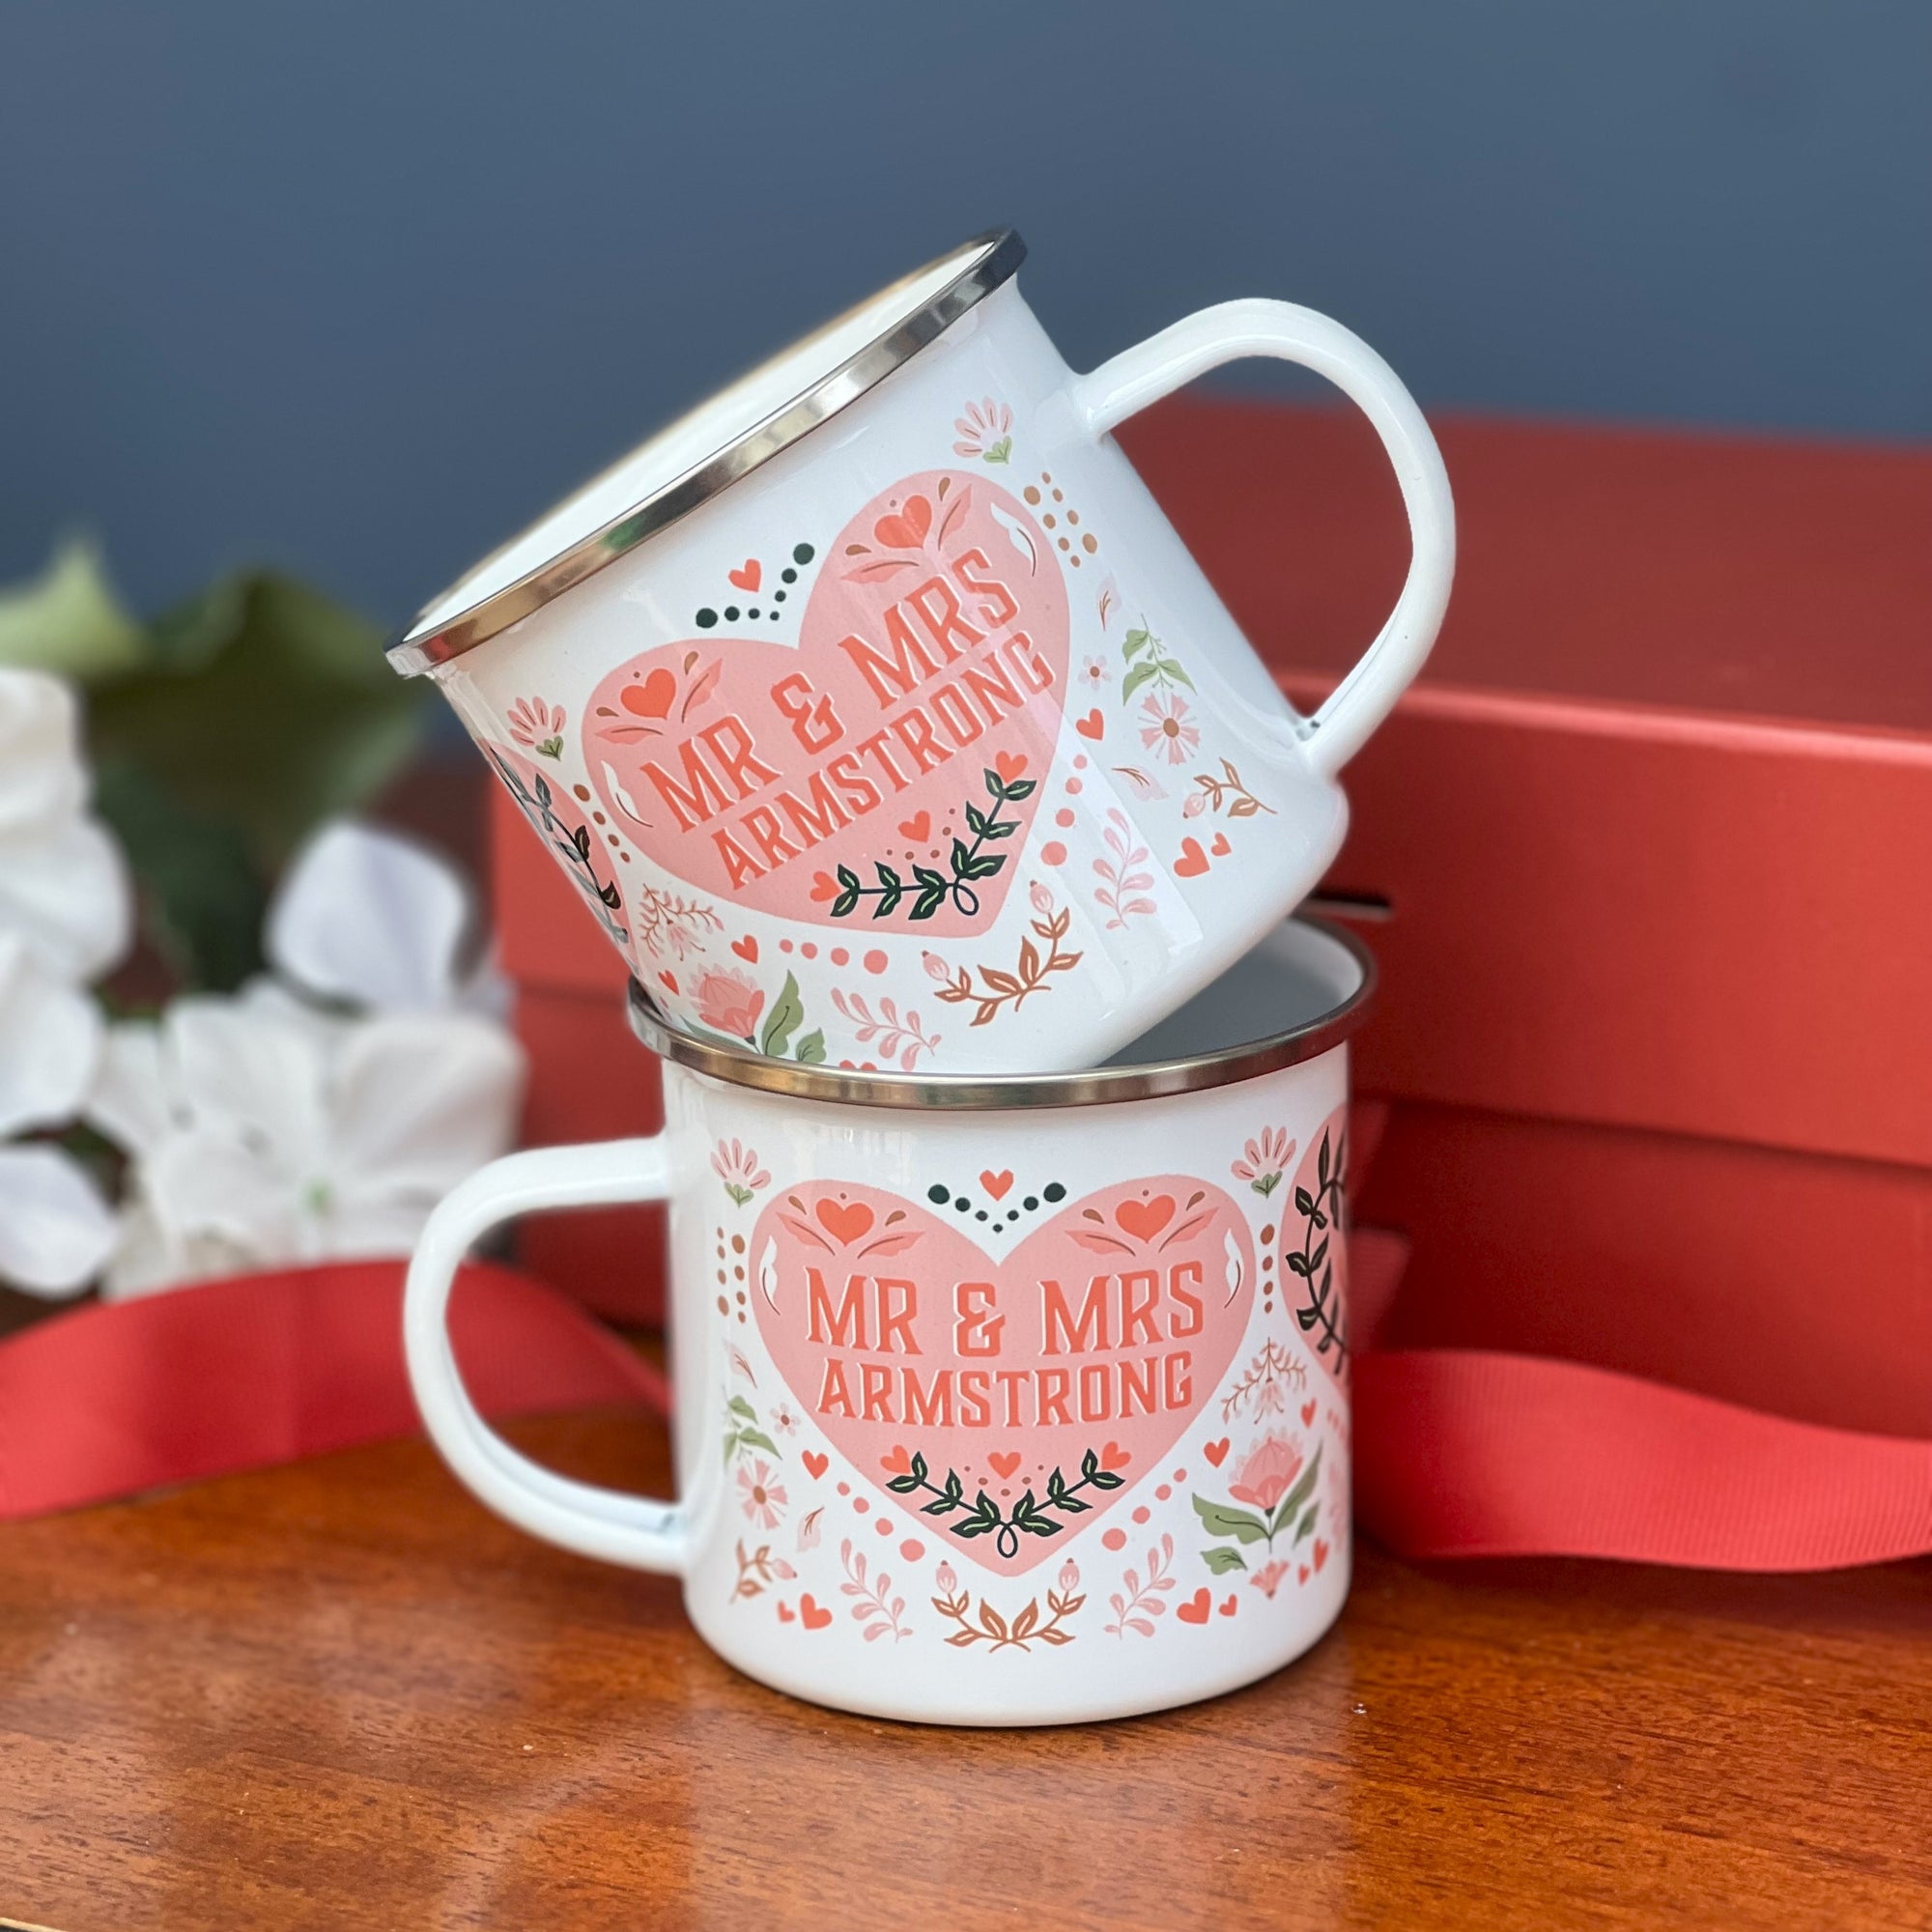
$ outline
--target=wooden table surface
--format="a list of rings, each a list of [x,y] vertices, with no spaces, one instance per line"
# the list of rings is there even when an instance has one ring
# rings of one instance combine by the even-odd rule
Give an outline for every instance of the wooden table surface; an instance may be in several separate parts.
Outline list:
[[[134,1928],[792,1926],[1917,1926],[1932,1923],[1932,1563],[1817,1578],[1720,1578],[1556,1562],[1417,1568],[1365,1548],[1345,1621],[1311,1656],[1269,1681],[1213,1704],[1112,1725],[1026,1734],[939,1733],[804,1707],[735,1675],[695,1638],[669,1582],[601,1568],[527,1541],[481,1512],[418,1443],[400,1443],[0,1531],[0,1915],[75,1932]],[[668,1481],[663,1432],[635,1416],[605,1413],[527,1423],[513,1433],[561,1468],[644,1487]]]

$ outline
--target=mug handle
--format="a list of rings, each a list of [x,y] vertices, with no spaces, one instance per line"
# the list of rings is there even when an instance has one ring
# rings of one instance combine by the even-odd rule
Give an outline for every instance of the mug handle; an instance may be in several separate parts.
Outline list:
[[[690,1544],[680,1505],[590,1485],[550,1472],[510,1446],[480,1417],[462,1382],[447,1332],[447,1308],[456,1270],[474,1239],[512,1217],[551,1208],[629,1204],[668,1198],[671,1183],[670,1164],[662,1136],[518,1151],[490,1163],[455,1187],[432,1212],[411,1262],[404,1302],[404,1346],[411,1381],[428,1434],[456,1475],[490,1508],[527,1533],[583,1555],[646,1571],[683,1575]]]
[[[1226,362],[1251,356],[1272,356],[1310,368],[1329,380],[1364,411],[1379,435],[1396,472],[1410,528],[1413,554],[1407,577],[1393,611],[1370,647],[1308,723],[1303,749],[1319,775],[1331,779],[1369,737],[1423,664],[1442,623],[1454,569],[1455,528],[1452,494],[1437,445],[1419,409],[1388,364],[1354,333],[1315,311],[1283,301],[1257,298],[1227,302],[1193,314],[1074,381],[1069,392],[1076,416],[1095,439],[1165,395]]]

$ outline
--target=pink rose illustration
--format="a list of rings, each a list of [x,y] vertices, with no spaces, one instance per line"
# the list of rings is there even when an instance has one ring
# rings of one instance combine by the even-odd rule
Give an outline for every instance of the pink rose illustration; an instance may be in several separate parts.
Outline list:
[[[734,972],[707,971],[699,980],[694,992],[700,1023],[717,1032],[751,1040],[764,1004],[764,994],[748,980]]]
[[[1288,1437],[1271,1433],[1249,1450],[1230,1487],[1230,1495],[1264,1513],[1271,1512],[1301,1472],[1306,1458]]]

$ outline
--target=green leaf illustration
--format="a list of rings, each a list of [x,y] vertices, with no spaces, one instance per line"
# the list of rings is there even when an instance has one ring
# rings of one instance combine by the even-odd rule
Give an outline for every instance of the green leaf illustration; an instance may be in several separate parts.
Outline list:
[[[1273,1514],[1268,1526],[1269,1534],[1276,1534],[1312,1496],[1320,1474],[1322,1452],[1320,1447],[1306,1470],[1283,1498]]]
[[[1156,660],[1149,659],[1135,666],[1126,674],[1122,682],[1121,697],[1122,703],[1128,701],[1144,687],[1159,677],[1159,665]]]
[[[733,1395],[727,1404],[727,1407],[730,1412],[755,1424],[756,1412],[753,1406],[741,1395]]]
[[[1234,1571],[1245,1571],[1248,1567],[1237,1549],[1225,1547],[1215,1547],[1202,1550],[1203,1560],[1211,1573],[1218,1576]]]
[[[1130,664],[1142,651],[1151,651],[1155,648],[1157,641],[1144,625],[1130,630],[1125,635],[1122,646],[1123,659]]]
[[[1229,1537],[1242,1543],[1265,1542],[1269,1534],[1267,1525],[1252,1513],[1195,1496],[1192,1500],[1194,1509],[1209,1536]]]
[[[808,1065],[822,1065],[826,1061],[827,1052],[823,1029],[814,1029],[811,1033],[803,1037],[798,1042],[794,1050],[794,1058],[798,1063]]]
[[[780,993],[774,1004],[759,1039],[760,1052],[776,1057],[784,1057],[791,1036],[803,1022],[804,1010],[795,975],[788,972]]]
[[[989,465],[1004,465],[1009,462],[1012,448],[1012,438],[1008,436],[1001,439],[982,453],[982,460]]]

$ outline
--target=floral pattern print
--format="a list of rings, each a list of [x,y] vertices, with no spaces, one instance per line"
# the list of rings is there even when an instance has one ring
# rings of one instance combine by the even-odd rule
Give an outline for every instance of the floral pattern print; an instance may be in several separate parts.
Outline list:
[[[741,1463],[736,1473],[741,1508],[748,1520],[764,1529],[775,1529],[781,1520],[788,1499],[786,1491],[777,1479],[770,1465],[761,1458],[753,1457],[748,1464]]]
[[[748,1206],[757,1192],[770,1183],[770,1173],[760,1166],[755,1151],[732,1138],[728,1142],[721,1138],[712,1156],[712,1168],[721,1179],[729,1198],[739,1207]]]
[[[954,427],[959,439],[953,445],[954,453],[966,458],[977,458],[990,465],[1005,465],[1009,461],[1012,449],[1011,426],[1012,412],[1009,407],[988,398],[977,404],[968,404],[962,416],[955,420]]]
[[[1265,1198],[1278,1186],[1288,1164],[1295,1152],[1296,1144],[1283,1127],[1264,1128],[1260,1136],[1246,1141],[1242,1156],[1232,1163],[1230,1171],[1234,1178],[1247,1181],[1255,1192]]]
[[[541,755],[555,760],[561,757],[566,713],[562,707],[548,705],[542,698],[521,698],[511,705],[508,714],[509,729],[515,743]]]
[[[1200,730],[1191,721],[1189,705],[1178,693],[1161,693],[1146,697],[1141,708],[1141,737],[1143,745],[1172,765],[1180,765],[1192,758],[1201,742]]]

